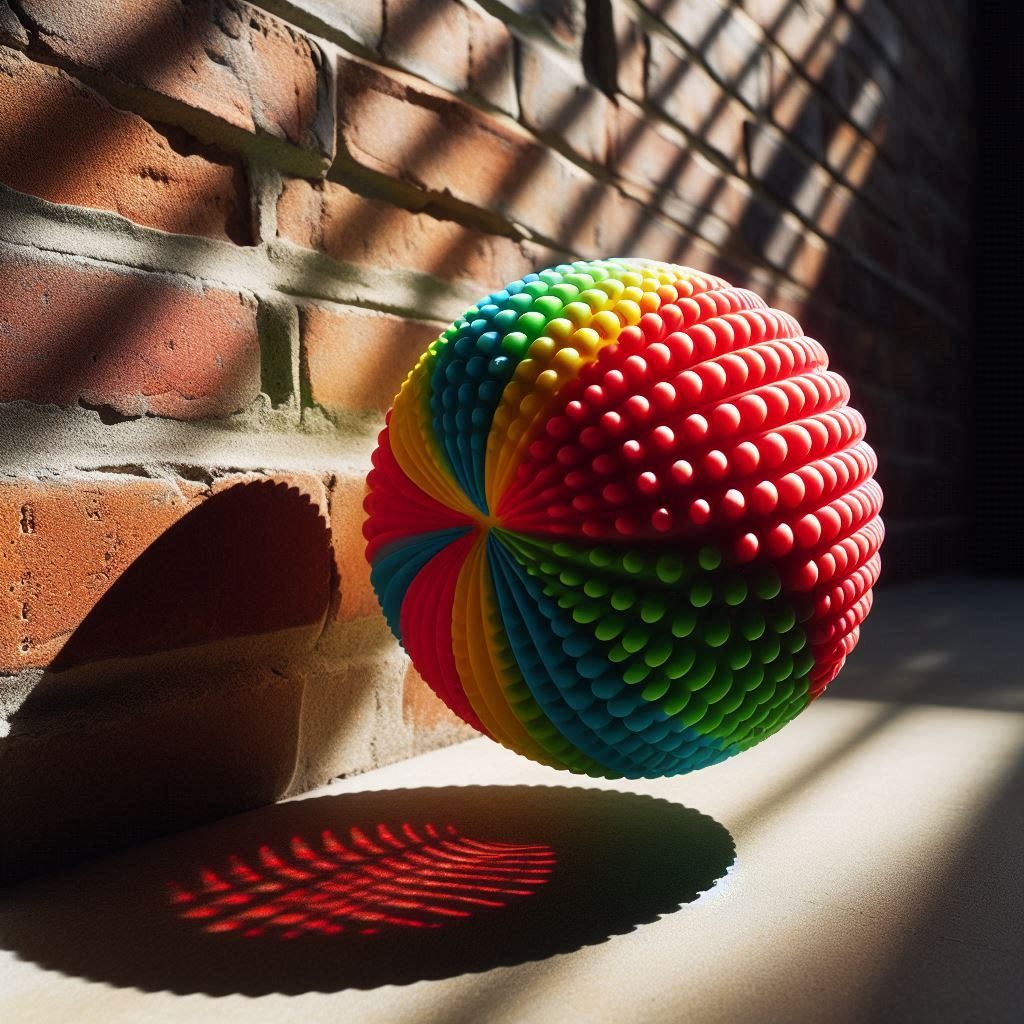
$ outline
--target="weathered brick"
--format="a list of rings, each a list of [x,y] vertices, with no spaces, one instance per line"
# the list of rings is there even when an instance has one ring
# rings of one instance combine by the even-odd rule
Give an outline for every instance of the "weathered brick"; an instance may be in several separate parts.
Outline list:
[[[693,207],[695,224],[703,213],[710,212],[729,223],[734,223],[742,214],[748,200],[748,190],[709,161],[683,139],[658,122],[621,102],[617,108],[611,134],[609,166],[613,173],[650,191],[652,205],[664,208],[669,197],[674,196]]]
[[[875,47],[848,14],[842,11],[814,12],[788,4],[779,15],[763,25],[764,31],[776,41],[788,59],[782,62],[787,74],[799,73],[812,81],[842,110],[849,114],[861,91],[860,86],[865,79],[875,77],[875,85],[887,91],[892,81],[890,69],[883,64]]]
[[[704,62],[716,77],[753,109],[760,109],[766,97],[768,62],[762,44],[738,19],[729,16],[723,5],[715,0],[641,0],[644,6],[678,36],[691,52]]]
[[[142,480],[113,482],[94,480],[41,483],[33,481],[0,482],[0,505],[3,509],[4,532],[14,540],[1,550],[5,584],[0,593],[4,604],[0,641],[3,669],[9,671],[50,664],[68,637],[105,592],[143,550],[184,514],[195,491],[186,483],[181,490],[169,482]]]
[[[818,94],[783,61],[775,61],[772,67],[772,86],[770,108],[771,119],[777,126],[791,136],[793,140],[816,156],[824,152],[826,133],[826,112]]]
[[[280,634],[278,653],[311,647],[320,632],[330,597],[331,582],[325,496],[318,477],[286,476],[265,480],[242,476],[223,477],[210,491],[188,481],[93,475],[49,481],[11,480],[0,482],[0,516],[10,542],[0,547],[0,603],[0,671],[49,666],[60,669],[113,658],[141,657],[245,637]],[[197,577],[196,558],[202,559],[203,571]],[[282,553],[281,538],[287,538],[287,557]]]
[[[186,419],[228,415],[246,406],[259,392],[260,368],[255,302],[235,292],[151,274],[123,273],[71,260],[45,261],[19,248],[0,246],[0,339],[0,402],[21,400],[66,406],[79,403],[132,417],[147,414]]]
[[[736,238],[743,243],[755,258],[784,273],[793,281],[805,288],[813,288],[818,285],[825,269],[835,261],[831,258],[834,251],[807,229],[801,226],[783,208],[773,205],[753,194],[736,228]]]
[[[530,141],[439,90],[406,75],[388,71],[359,60],[338,55],[339,120],[339,151],[359,165],[384,175],[401,178],[420,187],[441,192],[448,190],[456,199],[487,206],[513,176],[517,164],[529,150]]]
[[[331,531],[331,538],[337,574],[341,581],[339,598],[332,604],[331,621],[344,622],[367,616],[380,616],[380,608],[370,583],[370,568],[365,556],[365,540],[362,534],[362,525],[365,519],[363,504],[367,491],[365,474],[341,474],[331,481],[329,492]]]
[[[435,88],[399,72],[391,72],[339,54],[339,151],[348,160],[375,173],[398,179],[436,196],[450,197],[524,225],[576,252],[593,245],[592,221],[582,219],[593,191],[601,186],[565,158],[555,154],[520,129],[489,116]]]
[[[672,262],[685,262],[684,256],[691,238],[684,229],[654,214],[643,204],[614,189],[605,189],[596,194],[587,211],[588,222],[593,225],[594,241],[592,249],[584,250],[585,257],[594,258],[609,253],[641,253],[650,258]]]
[[[522,121],[537,134],[560,142],[584,159],[600,164],[606,160],[608,126],[613,108],[607,97],[584,79],[578,66],[547,48],[523,41],[519,43],[518,87]]]
[[[300,308],[302,366],[311,400],[331,412],[342,414],[386,410],[418,357],[447,325],[409,319],[385,313],[352,307],[307,305]]]
[[[111,210],[141,224],[172,232],[226,238],[246,245],[251,239],[246,180],[239,160],[196,146],[176,130],[159,131],[137,116],[117,109],[60,70],[35,63],[14,51],[0,51],[0,181],[10,187],[54,202]]]
[[[0,0],[0,44],[24,48],[28,45],[29,39],[28,35],[24,28],[6,0]]]
[[[191,128],[195,112],[221,121],[247,134],[270,136],[311,154],[311,166],[328,162],[332,152],[332,119],[323,53],[311,39],[280,20],[238,0],[204,0],[184,6],[176,0],[78,0],[58,5],[45,0],[21,0],[20,7],[40,51],[62,62],[127,87],[146,90],[173,101],[182,108]]]
[[[700,49],[708,44],[714,37],[726,20],[722,6],[715,0],[639,0],[641,6],[645,8],[651,16],[657,19],[667,26],[688,45]]]
[[[426,6],[416,0],[384,0],[385,24],[382,46],[383,55],[402,68],[452,92],[466,91],[469,78],[470,33],[466,9],[458,0],[438,0]]]
[[[336,0],[260,0],[259,5],[275,15],[316,35],[337,40],[338,33],[346,40],[352,40],[371,51],[380,47],[384,24],[384,0],[361,0],[357,2],[340,2]]]
[[[749,124],[746,132],[748,161],[752,178],[757,181],[784,206],[798,213],[824,235],[835,236],[842,229],[846,213],[857,197],[851,191],[840,187],[822,167],[811,162],[801,155],[781,137],[760,126]]]
[[[469,92],[485,100],[500,110],[514,117],[519,117],[519,108],[514,74],[515,56],[515,46],[513,36],[503,22],[481,10],[466,7],[466,15],[469,22]]]
[[[521,17],[528,18],[535,26],[544,30],[555,40],[578,53],[582,44],[582,39],[586,21],[585,0],[498,0],[502,5]]]
[[[793,74],[781,68],[774,77],[772,108],[772,121],[795,142],[826,167],[834,175],[852,188],[860,192],[881,211],[897,216],[903,208],[905,187],[899,183],[889,165],[895,143],[891,119],[882,145],[877,145],[868,139],[821,98],[817,92]]]
[[[382,47],[385,57],[400,67],[454,93],[471,93],[514,115],[518,110],[514,78],[514,48],[511,34],[500,20],[484,12],[469,8],[458,0],[441,0],[426,7],[417,0],[385,0],[386,20]]]
[[[650,36],[646,88],[648,101],[686,131],[731,160],[742,152],[742,128],[747,115],[744,107],[732,97],[692,58],[673,48],[658,36]]]
[[[607,125],[613,107],[607,97],[587,81],[578,67],[545,47],[521,41],[519,45],[518,77],[519,99],[522,123],[537,133],[560,141],[574,153],[596,164],[602,164],[607,156],[608,140]]]
[[[436,747],[478,735],[472,728],[461,721],[433,691],[410,663],[403,679],[402,696],[403,717],[406,725],[412,729],[414,748],[413,753],[425,752]]]
[[[646,36],[630,10],[623,3],[615,2],[611,4],[612,28],[614,33],[617,65],[616,74],[618,91],[639,103],[644,102],[645,78],[645,68],[647,45]]]
[[[323,206],[326,193],[322,188],[316,187],[302,179],[288,179],[283,182],[282,189],[277,201],[276,213],[277,229],[279,236],[307,249],[325,250],[325,238],[322,220],[324,216]],[[364,207],[353,200],[353,213],[349,216],[357,216]],[[352,259],[346,249],[337,258]],[[346,189],[344,194],[355,196]],[[344,186],[333,186],[340,189]],[[368,232],[364,237],[370,237]]]
[[[885,135],[895,84],[893,72],[880,59],[874,47],[855,24],[845,14],[837,14],[826,19],[808,18],[794,12],[774,34],[789,59],[772,62],[773,94],[787,87],[790,80],[802,76],[808,78],[852,124],[876,143],[880,143]],[[799,38],[788,38],[791,31],[797,31]]]
[[[807,59],[820,61],[823,68],[842,40],[849,21],[839,9],[826,12],[809,8],[807,3],[794,3],[789,0],[743,0],[743,7],[746,13],[770,39],[774,40],[795,65]]]
[[[494,282],[510,281],[557,261],[557,254],[536,245],[486,233],[424,213],[415,213],[379,200],[363,197],[332,181],[314,185],[300,178],[286,181],[278,205],[278,230],[282,237],[307,248],[316,249],[341,261],[376,267],[401,268],[431,274],[443,280],[471,282],[482,294],[495,286]]]

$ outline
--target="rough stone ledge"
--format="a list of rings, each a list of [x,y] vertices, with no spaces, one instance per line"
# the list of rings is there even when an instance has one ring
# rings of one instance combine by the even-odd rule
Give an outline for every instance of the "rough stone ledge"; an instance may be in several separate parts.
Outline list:
[[[466,287],[452,287],[434,276],[398,269],[361,267],[333,260],[280,240],[249,248],[192,236],[179,236],[139,226],[116,214],[71,206],[59,206],[0,185],[0,240],[58,256],[74,256],[124,268],[166,273],[260,293],[276,292],[380,309],[403,315],[450,321],[479,296]]]
[[[66,478],[72,472],[108,472],[150,477],[181,477],[204,480],[233,472],[297,472],[334,473],[366,471],[381,423],[378,414],[367,415],[360,424],[352,422],[344,433],[329,423],[310,418],[314,428],[303,432],[281,429],[282,413],[263,406],[223,421],[182,422],[150,417],[105,425],[96,412],[80,408],[63,409],[24,402],[0,404],[0,477]]]

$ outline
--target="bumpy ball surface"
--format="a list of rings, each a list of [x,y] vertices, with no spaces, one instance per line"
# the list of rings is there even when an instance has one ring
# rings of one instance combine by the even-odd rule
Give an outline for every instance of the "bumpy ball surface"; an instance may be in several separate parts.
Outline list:
[[[723,760],[776,732],[825,689],[856,644],[879,568],[881,494],[862,416],[848,406],[847,382],[827,368],[827,353],[792,319],[748,291],[687,268],[637,258],[566,264],[525,277],[482,299],[430,345],[401,388],[375,451],[365,508],[371,579],[389,624],[432,689],[466,722],[515,751],[548,765],[597,776],[654,777],[683,773]]]

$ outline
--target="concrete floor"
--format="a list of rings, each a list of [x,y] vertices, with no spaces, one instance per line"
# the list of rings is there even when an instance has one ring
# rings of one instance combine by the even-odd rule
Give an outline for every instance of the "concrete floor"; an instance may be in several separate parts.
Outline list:
[[[9,1022],[217,1021],[530,1022],[1021,1021],[1024,1017],[1024,684],[1024,586],[949,581],[882,591],[860,647],[829,695],[769,742],[723,765],[677,780],[631,784],[589,783],[543,770],[481,739],[326,787],[312,795],[195,830],[21,886],[0,897],[0,1019]],[[248,871],[299,880],[333,863],[324,828],[353,848],[351,828],[362,827],[371,854],[390,836],[407,852],[430,824],[454,827],[471,842],[456,848],[497,882],[474,891],[502,907],[473,906],[469,919],[438,919],[431,902],[394,911],[404,921],[351,927],[342,935],[205,933],[207,919],[178,916]],[[171,880],[188,889],[194,901],[168,904]],[[488,861],[496,852],[495,842],[525,845]],[[523,874],[515,891],[499,872]],[[205,894],[193,886],[209,868]]]

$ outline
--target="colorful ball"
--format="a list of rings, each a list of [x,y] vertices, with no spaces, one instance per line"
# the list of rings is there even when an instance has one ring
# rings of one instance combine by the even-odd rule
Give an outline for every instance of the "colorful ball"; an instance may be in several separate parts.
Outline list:
[[[480,300],[433,342],[405,380],[374,453],[364,527],[373,585],[390,627],[434,691],[465,721],[509,748],[546,765],[602,777],[657,777],[683,773],[724,760],[775,733],[824,691],[856,644],[880,568],[882,498],[862,416],[848,406],[849,385],[827,367],[826,351],[791,316],[717,277],[641,258],[568,263],[527,276]]]

